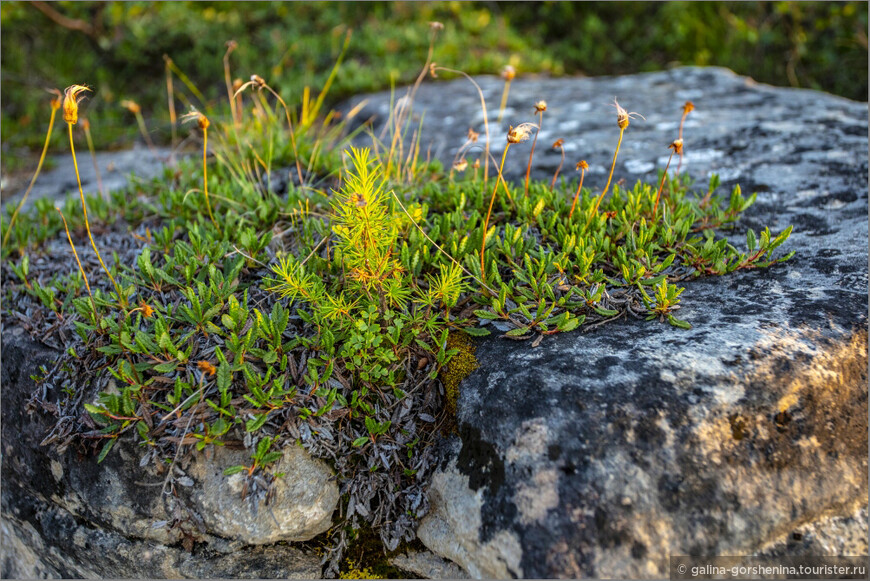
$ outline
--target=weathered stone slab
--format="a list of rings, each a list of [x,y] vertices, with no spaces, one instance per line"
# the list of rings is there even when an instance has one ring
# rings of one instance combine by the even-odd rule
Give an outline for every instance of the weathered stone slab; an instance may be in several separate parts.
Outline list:
[[[139,179],[146,180],[160,176],[172,157],[172,149],[156,147],[153,151],[140,144],[128,150],[95,152],[96,158],[104,193],[124,189],[130,182],[130,175],[134,173]],[[36,181],[24,208],[30,208],[36,199],[44,196],[59,202],[68,194],[78,195],[78,188],[74,166],[67,144],[67,151],[63,154],[54,154],[50,156],[53,168],[41,172]],[[99,194],[99,184],[93,162],[86,147],[77,146],[77,161],[84,194]],[[27,176],[26,180],[8,187],[4,184],[2,202],[4,206],[9,203],[17,204],[29,185],[32,176]]]
[[[694,326],[687,331],[661,324],[622,319],[589,332],[546,337],[538,349],[492,337],[477,342],[478,369],[461,386],[457,416],[460,434],[447,444],[447,460],[431,489],[432,512],[421,522],[419,537],[432,551],[459,564],[474,577],[665,577],[668,555],[730,555],[755,553],[798,528],[840,516],[838,535],[866,537],[867,531],[846,518],[867,503],[867,300],[868,224],[867,105],[812,91],[772,88],[722,69],[688,68],[616,78],[520,79],[513,84],[503,127],[491,128],[494,154],[502,152],[506,125],[532,120],[532,103],[543,98],[549,103],[535,161],[535,176],[549,178],[560,157],[547,146],[564,137],[569,169],[582,157],[591,164],[587,185],[602,188],[618,135],[612,99],[647,118],[630,122],[613,179],[651,180],[667,161],[667,146],[676,136],[683,101],[692,100],[696,107],[685,123],[686,156],[683,167],[705,187],[710,172],[720,172],[725,189],[739,182],[746,193],[758,191],[758,201],[737,224],[732,240],[742,246],[746,229],[795,227],[786,249],[798,251],[791,261],[774,268],[688,282],[679,314]],[[477,94],[467,80],[423,84],[414,109],[425,114],[422,144],[449,164],[470,125],[484,136]],[[529,148],[525,143],[509,152],[509,179],[524,173]],[[498,104],[503,82],[478,77],[489,104]],[[367,112],[385,118],[389,97],[368,95]]]

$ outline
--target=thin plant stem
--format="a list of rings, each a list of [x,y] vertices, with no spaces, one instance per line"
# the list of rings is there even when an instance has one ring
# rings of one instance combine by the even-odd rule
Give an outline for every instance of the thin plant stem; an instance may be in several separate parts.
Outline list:
[[[60,106],[56,107],[52,104],[49,127],[48,128],[44,144],[38,164],[27,190],[15,210],[11,217],[7,231],[3,238],[2,245],[5,247],[18,214],[26,201],[31,191],[40,172],[45,159],[50,140],[52,130],[57,111]]]
[[[564,148],[560,147],[561,154],[561,158],[560,163],[555,172],[551,182],[551,190],[555,190],[555,184],[562,167],[564,163],[565,157],[565,153]]]
[[[203,171],[204,195],[209,216],[212,222],[219,232],[221,231],[213,216],[209,198],[208,187],[207,164],[206,162],[208,134],[207,127],[203,128],[204,139],[203,146]]]
[[[581,176],[579,184],[575,194],[571,208],[569,214],[569,221],[572,216],[574,211],[579,197],[581,193],[582,188],[585,175],[585,168],[581,172]]]
[[[462,71],[451,69],[444,67],[438,66],[433,69],[462,75],[474,85],[478,93],[481,105],[483,116],[486,140],[484,162],[484,186],[488,181],[488,175],[490,143],[490,135],[487,111],[485,99],[482,90],[477,82],[469,75]]]
[[[230,73],[229,57],[231,53],[236,47],[233,45],[229,45],[223,59],[223,64],[226,87],[231,111],[231,115],[234,123],[237,123],[236,101],[233,95],[231,74]]]
[[[597,212],[600,204],[608,191],[612,178],[617,158],[624,132],[624,128],[620,128],[620,132],[618,142],[615,150],[609,175],[604,189],[598,198],[594,207],[593,214]]]
[[[295,138],[295,133],[287,105],[280,95],[276,92],[266,83],[265,88],[271,92],[276,98],[282,106],[284,110],[289,129],[291,141],[291,145],[293,150],[300,186],[304,186],[304,177],[302,171]]]
[[[426,60],[422,69],[410,91],[407,94],[407,99],[395,119],[393,125],[393,134],[390,152],[388,157],[386,173],[389,175],[392,164],[393,154],[397,145],[397,140],[401,132],[400,128],[404,125],[406,114],[410,114],[416,94],[426,75],[429,72],[434,50],[434,44],[438,29],[432,28],[430,36],[430,42]]]
[[[511,80],[506,80],[505,83],[500,105],[499,113],[497,119],[497,123],[501,123],[503,117],[507,102],[511,84]]]
[[[177,119],[174,100],[174,95],[172,71],[169,65],[169,56],[163,55],[166,62],[165,72],[166,70],[166,79],[168,107],[171,125],[171,145],[174,152],[177,142],[177,131],[176,129]]]
[[[486,217],[482,227],[482,240],[480,254],[481,275],[485,283],[486,277],[484,257],[488,228],[488,225],[498,188],[499,183],[503,181],[502,174],[503,168],[506,158],[507,153],[512,143],[508,142],[502,155],[495,186],[492,193]],[[506,183],[504,188],[508,189]]]
[[[655,220],[657,213],[657,209],[662,192],[665,180],[666,180],[668,173],[669,166],[671,162],[674,152],[671,152],[663,175],[658,189],[655,203],[654,207],[653,218]]]
[[[67,237],[80,271],[83,277],[86,288],[91,299],[95,314],[96,312],[96,306],[88,279],[82,265],[75,247],[71,238],[71,237],[67,222],[63,213],[58,207],[54,207],[60,215],[62,219]]]
[[[140,111],[137,110],[134,114],[136,118],[140,131],[142,134],[150,151],[154,154],[156,154],[155,146],[147,130],[144,119]]]
[[[90,229],[85,200],[82,187],[74,148],[73,129],[73,124],[68,122],[68,130],[72,156],[83,210],[85,224],[88,236],[93,249],[102,267],[115,287],[119,301],[122,305],[127,304],[119,286],[105,264],[97,248]]]
[[[538,135],[542,126],[543,111],[539,111],[539,124],[538,129],[535,133],[534,139],[532,144],[526,171],[524,189],[524,195],[528,196],[530,176],[531,167],[532,163]]]

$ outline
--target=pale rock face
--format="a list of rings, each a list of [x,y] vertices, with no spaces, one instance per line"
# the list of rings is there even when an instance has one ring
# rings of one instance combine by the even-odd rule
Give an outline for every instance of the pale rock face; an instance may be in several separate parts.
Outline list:
[[[209,530],[222,537],[253,545],[268,544],[280,541],[307,541],[332,527],[332,515],[339,502],[339,491],[331,470],[324,462],[313,458],[304,449],[287,445],[274,471],[278,473],[284,472],[284,476],[276,480],[270,504],[257,506],[242,499],[244,484],[244,472],[227,477],[223,475],[224,468],[249,463],[249,452],[217,448],[214,458],[207,460],[197,457],[187,472],[198,484],[191,488],[193,503]]]
[[[766,550],[784,554],[866,554],[867,541],[867,314],[868,174],[867,105],[817,92],[769,87],[718,68],[682,68],[664,72],[619,77],[566,79],[518,78],[513,82],[503,127],[490,126],[494,151],[502,151],[506,127],[530,120],[532,103],[546,98],[548,105],[531,175],[550,180],[561,154],[542,146],[562,137],[567,154],[565,180],[579,177],[566,169],[582,158],[591,165],[584,184],[595,190],[604,186],[618,134],[612,99],[647,118],[633,120],[625,133],[613,181],[654,181],[669,159],[667,146],[676,136],[683,102],[690,98],[696,106],[684,125],[685,154],[682,163],[703,195],[711,172],[721,175],[721,196],[739,183],[745,194],[758,193],[758,200],[728,235],[731,244],[744,248],[746,229],[795,230],[783,249],[798,252],[791,261],[773,268],[687,282],[680,315],[694,326],[687,331],[660,324],[621,320],[588,332],[546,337],[538,348],[490,337],[477,341],[478,368],[461,384],[457,415],[459,433],[446,447],[444,464],[431,483],[431,513],[420,523],[419,536],[431,551],[462,566],[472,576],[666,578],[669,554],[744,555]],[[482,131],[475,90],[461,79],[421,86],[413,110],[424,115],[421,145],[449,164],[469,127]],[[530,145],[520,144],[508,154],[507,179],[522,180]],[[489,103],[498,102],[503,84],[497,77],[477,78]],[[388,94],[369,96],[360,120],[378,111]]]

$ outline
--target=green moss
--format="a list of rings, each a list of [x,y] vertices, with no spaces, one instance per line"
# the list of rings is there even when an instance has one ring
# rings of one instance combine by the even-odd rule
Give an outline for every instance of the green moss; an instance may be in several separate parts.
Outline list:
[[[447,402],[446,409],[450,416],[454,417],[456,413],[459,394],[459,384],[478,367],[478,362],[475,356],[476,349],[470,337],[461,332],[453,332],[448,336],[447,349],[457,349],[458,351],[441,371],[440,379],[444,385]]]

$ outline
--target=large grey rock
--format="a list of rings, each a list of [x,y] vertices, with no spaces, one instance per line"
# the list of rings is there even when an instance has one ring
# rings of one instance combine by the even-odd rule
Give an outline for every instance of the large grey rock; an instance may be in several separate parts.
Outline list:
[[[272,504],[255,506],[245,501],[222,472],[225,467],[249,460],[244,452],[219,450],[210,461],[199,457],[177,474],[176,489],[190,497],[185,505],[174,502],[172,495],[162,495],[164,476],[138,465],[144,449],[120,443],[99,466],[92,457],[83,457],[72,447],[61,453],[40,444],[54,419],[42,413],[27,414],[28,403],[34,386],[29,376],[39,374],[39,365],[52,365],[58,352],[35,343],[18,327],[4,329],[2,361],[3,406],[2,411],[2,560],[0,566],[1,577],[226,578],[318,578],[321,574],[320,558],[310,550],[276,542],[309,539],[328,528],[339,494],[328,467],[298,448],[288,448],[281,462],[288,479],[279,482]]]
[[[172,149],[156,147],[153,151],[138,143],[132,149],[117,151],[102,151],[95,154],[104,193],[124,189],[130,182],[130,176],[135,175],[138,179],[147,180],[162,175],[163,169],[172,162]],[[67,152],[50,155],[51,169],[43,168],[37,179],[25,205],[25,209],[31,207],[36,199],[46,197],[60,202],[67,194],[78,195],[78,186],[72,158],[67,146]],[[86,147],[77,143],[76,159],[83,190],[85,194],[99,194],[99,183],[93,161]],[[9,203],[17,204],[25,192],[31,181],[32,175],[23,180],[3,184],[2,202],[4,206]]]
[[[816,92],[768,87],[722,69],[684,69],[615,78],[519,79],[512,86],[504,125],[532,120],[532,104],[543,97],[548,103],[535,166],[538,177],[549,178],[560,156],[547,148],[557,137],[565,138],[570,168],[582,157],[591,164],[587,185],[602,188],[618,134],[612,99],[647,118],[630,122],[613,179],[651,179],[667,160],[666,145],[676,137],[682,103],[689,98],[697,107],[685,122],[686,169],[705,186],[709,173],[719,172],[727,189],[740,182],[745,192],[758,192],[758,200],[733,231],[734,243],[742,245],[746,228],[795,229],[784,250],[797,250],[795,258],[774,268],[688,282],[679,315],[694,325],[688,332],[663,324],[621,319],[589,332],[548,337],[536,348],[492,337],[477,342],[478,369],[461,384],[457,415],[459,434],[446,444],[447,460],[432,482],[430,513],[419,526],[419,538],[434,552],[457,563],[474,577],[667,577],[669,555],[733,555],[760,552],[795,529],[839,517],[838,535],[866,540],[866,528],[847,518],[867,503],[867,302],[868,224],[867,105]],[[483,134],[476,92],[466,80],[423,84],[414,108],[425,113],[422,144],[449,163],[470,125]],[[503,82],[494,78],[479,78],[494,117]],[[528,144],[510,150],[508,178],[524,173]],[[367,112],[384,118],[389,96],[368,96]],[[493,131],[493,152],[502,152],[505,127]]]

